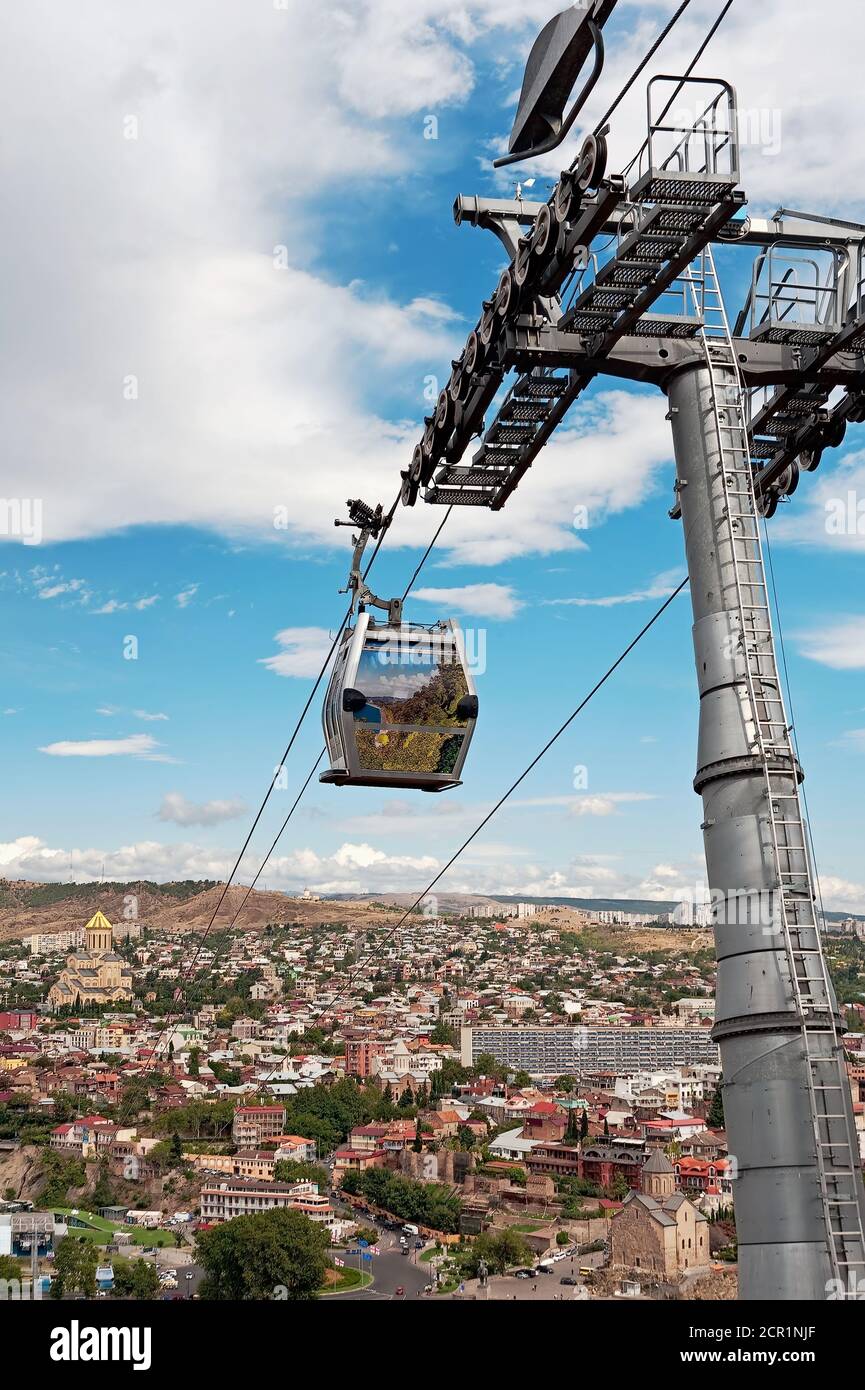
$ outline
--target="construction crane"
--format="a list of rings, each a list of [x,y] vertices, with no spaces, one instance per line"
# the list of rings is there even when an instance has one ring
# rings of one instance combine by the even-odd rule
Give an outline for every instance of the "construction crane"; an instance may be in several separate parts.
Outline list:
[[[778,670],[760,525],[845,434],[847,423],[865,420],[865,226],[782,208],[770,219],[749,218],[740,180],[736,96],[729,81],[693,76],[694,63],[684,75],[654,75],[647,84],[647,139],[627,170],[608,175],[605,125],[590,133],[546,202],[457,197],[454,220],[494,231],[510,261],[487,300],[402,476],[401,503],[503,508],[574,401],[600,375],[653,384],[667,394],[676,465],[672,518],[682,520],[694,619],[693,636],[700,702],[697,776],[718,969],[715,1037],[721,1049],[726,1123],[733,1165],[742,1299],[855,1298],[865,1276],[865,1203],[839,1013],[821,942],[814,869],[800,791],[802,776]],[[586,0],[550,20],[531,51],[506,163],[550,151],[564,139],[601,74],[604,28],[616,0]],[[730,326],[714,260],[717,246],[752,256],[751,284],[744,306]],[[567,114],[568,97],[590,57],[593,69]],[[485,418],[512,373],[516,376],[487,425]]]

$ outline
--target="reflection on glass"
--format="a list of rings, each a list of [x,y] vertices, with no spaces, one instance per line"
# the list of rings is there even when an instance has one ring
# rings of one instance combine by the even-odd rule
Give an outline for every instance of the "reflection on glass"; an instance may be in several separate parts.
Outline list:
[[[355,684],[366,698],[368,704],[354,715],[356,722],[379,725],[430,725],[442,727],[465,727],[466,721],[457,715],[457,704],[469,690],[457,647],[450,638],[428,642],[388,641],[366,643],[360,659]]]
[[[386,771],[416,773],[450,773],[455,767],[463,735],[443,733],[425,730],[401,731],[387,728],[385,724],[376,727],[358,722],[354,729],[361,770],[367,771]]]

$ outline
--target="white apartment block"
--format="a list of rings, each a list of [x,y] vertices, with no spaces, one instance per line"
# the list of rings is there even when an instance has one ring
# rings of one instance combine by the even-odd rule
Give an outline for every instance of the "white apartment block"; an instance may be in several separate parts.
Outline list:
[[[64,951],[67,952],[84,945],[84,927],[49,933],[34,933],[24,939],[32,955],[46,955]]]

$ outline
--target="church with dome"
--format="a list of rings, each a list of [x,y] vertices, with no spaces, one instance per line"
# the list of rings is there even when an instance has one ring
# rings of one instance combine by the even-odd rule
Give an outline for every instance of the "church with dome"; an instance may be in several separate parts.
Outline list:
[[[113,926],[100,910],[85,925],[85,944],[71,953],[64,968],[48,994],[48,1003],[54,1012],[65,1006],[74,1007],[92,1005],[106,1006],[126,1003],[132,1000],[132,972],[130,966],[113,949]]]

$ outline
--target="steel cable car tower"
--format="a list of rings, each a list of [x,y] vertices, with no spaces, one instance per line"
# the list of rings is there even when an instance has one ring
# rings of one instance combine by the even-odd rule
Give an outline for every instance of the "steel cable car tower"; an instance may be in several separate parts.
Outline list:
[[[742,216],[735,92],[728,82],[690,75],[656,76],[647,83],[648,131],[642,150],[622,175],[606,175],[606,127],[588,136],[546,203],[457,197],[454,220],[493,230],[511,258],[453,370],[402,480],[401,502],[502,508],[578,395],[600,374],[656,384],[668,396],[676,463],[675,501],[670,516],[682,519],[694,617],[693,636],[700,700],[697,791],[702,797],[704,842],[718,965],[715,1037],[721,1048],[727,1129],[735,1167],[741,1298],[750,1299],[853,1297],[865,1276],[865,1202],[838,1011],[821,944],[814,868],[799,790],[802,779],[778,672],[760,527],[827,448],[840,444],[848,421],[865,420],[865,226],[781,209],[769,221]],[[507,163],[553,149],[570,129],[602,70],[602,30],[616,0],[586,0],[550,20],[530,53]],[[731,329],[715,268],[713,245],[756,251],[746,304]],[[567,115],[564,109],[581,67],[593,54],[593,70]],[[484,418],[511,370],[518,376],[487,427]],[[462,457],[474,437],[481,441],[469,463]],[[691,102],[687,120],[675,115]]]

